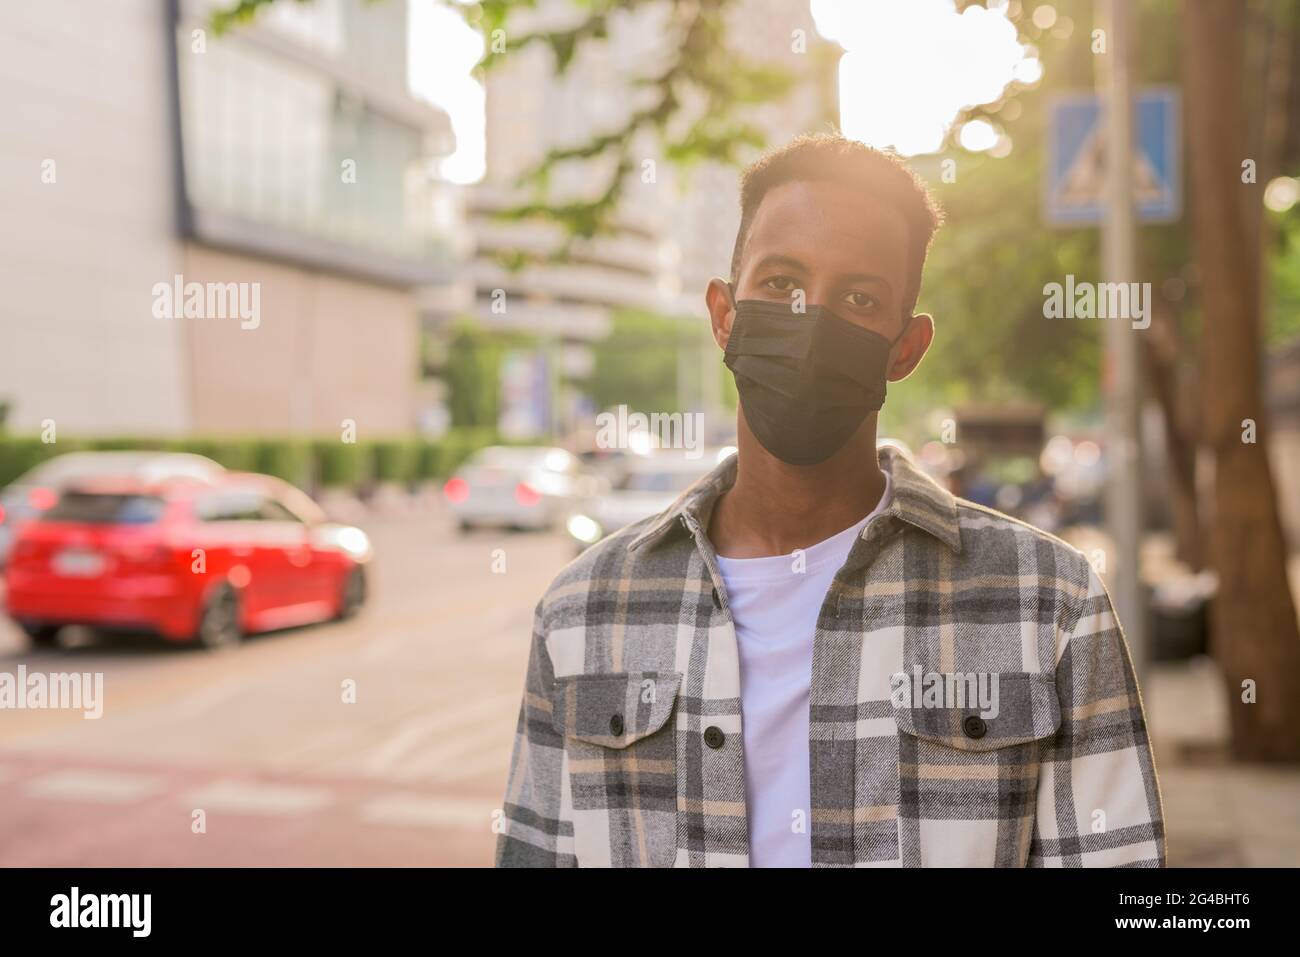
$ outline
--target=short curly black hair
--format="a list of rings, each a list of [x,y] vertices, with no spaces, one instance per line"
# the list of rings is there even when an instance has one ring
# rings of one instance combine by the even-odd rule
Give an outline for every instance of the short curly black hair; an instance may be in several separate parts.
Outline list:
[[[768,150],[744,170],[741,176],[741,218],[731,263],[731,281],[738,282],[742,254],[756,211],[765,195],[773,188],[788,182],[831,181],[866,191],[882,198],[902,214],[910,235],[910,249],[913,268],[903,302],[906,315],[911,315],[919,295],[922,271],[932,239],[943,219],[942,211],[924,182],[897,154],[876,149],[837,133],[802,135],[782,146]]]

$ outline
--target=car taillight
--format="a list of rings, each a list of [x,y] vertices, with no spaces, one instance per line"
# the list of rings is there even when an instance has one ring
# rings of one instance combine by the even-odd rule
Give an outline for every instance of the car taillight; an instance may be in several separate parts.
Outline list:
[[[540,501],[542,497],[540,492],[531,486],[524,482],[519,482],[515,488],[515,499],[521,506],[530,507],[536,505]]]
[[[451,503],[460,503],[465,501],[469,498],[470,490],[469,485],[463,478],[453,477],[447,481],[444,487],[444,495]]]
[[[52,507],[58,501],[58,495],[54,490],[41,487],[37,487],[30,490],[28,497],[28,503],[34,508],[40,511],[44,511]]]

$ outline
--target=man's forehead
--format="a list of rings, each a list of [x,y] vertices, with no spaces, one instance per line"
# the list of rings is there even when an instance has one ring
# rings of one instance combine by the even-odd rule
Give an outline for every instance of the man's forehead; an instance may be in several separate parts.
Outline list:
[[[827,256],[872,257],[904,269],[906,263],[907,225],[900,211],[878,197],[847,185],[828,181],[793,181],[773,187],[760,201],[747,237],[745,259],[750,262],[752,256],[800,248],[824,261]]]

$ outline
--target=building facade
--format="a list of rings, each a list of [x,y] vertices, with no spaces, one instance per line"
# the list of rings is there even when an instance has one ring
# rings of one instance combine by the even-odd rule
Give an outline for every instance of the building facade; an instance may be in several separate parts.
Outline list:
[[[436,176],[436,160],[454,147],[446,115],[409,95],[406,80],[406,4],[400,0],[372,6],[357,0],[320,0],[310,5],[281,3],[219,37],[210,29],[211,0],[135,0],[91,5],[57,0],[7,9],[0,54],[11,133],[0,146],[0,171],[19,188],[8,191],[1,280],[10,294],[0,306],[0,400],[9,404],[8,428],[25,432],[51,420],[69,434],[325,435],[351,420],[361,437],[409,433],[417,424],[421,401],[418,290],[447,282],[454,269],[451,237],[461,222],[456,189]],[[256,310],[255,320],[221,308],[226,294]],[[184,303],[164,293],[184,289]]]

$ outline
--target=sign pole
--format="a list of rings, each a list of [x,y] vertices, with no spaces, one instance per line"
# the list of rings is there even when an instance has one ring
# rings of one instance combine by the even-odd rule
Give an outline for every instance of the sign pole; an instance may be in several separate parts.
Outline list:
[[[1138,333],[1125,318],[1105,319],[1105,349],[1103,379],[1108,452],[1106,523],[1112,546],[1109,587],[1140,677],[1149,658],[1145,596],[1142,589],[1139,558],[1143,521],[1141,467],[1142,461]],[[1107,52],[1097,57],[1099,94],[1102,102],[1105,142],[1105,215],[1102,226],[1102,266],[1107,283],[1128,283],[1135,280],[1135,233],[1133,176],[1132,21],[1131,0],[1098,0],[1097,12],[1107,34]]]

